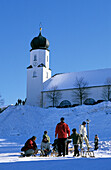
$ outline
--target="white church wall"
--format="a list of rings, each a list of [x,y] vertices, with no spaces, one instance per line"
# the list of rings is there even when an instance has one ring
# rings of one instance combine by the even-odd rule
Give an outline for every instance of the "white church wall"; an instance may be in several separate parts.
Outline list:
[[[60,99],[58,99],[58,102],[57,107],[63,100],[67,100],[71,102],[71,104],[73,104],[72,101],[72,90],[63,90],[58,92],[62,92],[60,93],[62,94]],[[52,106],[52,103],[48,97],[47,98],[47,93],[50,93],[48,92],[43,92],[43,107],[47,107]]]
[[[47,68],[43,67],[43,82],[44,82],[50,78],[51,78],[51,70],[50,70]]]
[[[37,70],[36,69],[37,75],[37,77],[34,77],[33,74],[34,70],[33,69],[29,69],[27,72],[28,76],[27,74],[27,100],[26,104],[29,105],[35,105],[40,107],[41,105],[41,92],[43,87],[42,84],[42,76],[43,72],[42,70],[44,69],[40,68]]]
[[[71,89],[69,90],[62,90],[60,91],[62,95],[61,97],[62,98],[58,100],[58,105],[64,100],[68,100],[71,104],[71,105],[75,104],[79,104],[79,101],[75,98],[74,98],[73,94],[73,90]],[[102,93],[103,87],[91,87],[87,89],[89,94],[88,95],[87,99],[88,98],[92,98],[96,101],[99,100],[103,100],[102,95]],[[52,106],[52,102],[50,100],[47,96],[47,93],[49,92],[43,92],[43,107],[47,107]]]
[[[37,62],[38,65],[42,63],[48,68],[49,68],[49,51],[48,50],[36,49],[37,50],[32,50],[30,53],[30,65],[33,65],[34,60],[34,56],[36,56]]]
[[[99,100],[103,100],[102,94],[103,88],[104,87],[99,87],[101,86],[97,87],[91,87],[87,89],[89,89],[89,93],[88,98],[93,98],[95,101]]]

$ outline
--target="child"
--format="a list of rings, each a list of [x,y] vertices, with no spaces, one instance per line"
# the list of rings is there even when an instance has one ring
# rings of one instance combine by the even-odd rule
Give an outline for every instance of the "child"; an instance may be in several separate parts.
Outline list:
[[[94,142],[95,146],[94,144],[94,150],[97,150],[98,148],[98,143],[99,139],[97,135],[95,135]]]
[[[44,137],[41,143],[41,156],[46,156],[50,154],[51,152],[50,148],[50,144],[47,139],[48,138],[44,136]]]
[[[79,145],[80,139],[80,135],[77,133],[75,128],[71,130],[73,131],[71,132],[73,132],[69,138],[72,138],[74,147],[74,156],[77,156],[75,155],[79,156],[78,143]]]
[[[46,134],[49,132],[45,131],[44,130],[43,140],[45,136],[50,144],[50,137]]]

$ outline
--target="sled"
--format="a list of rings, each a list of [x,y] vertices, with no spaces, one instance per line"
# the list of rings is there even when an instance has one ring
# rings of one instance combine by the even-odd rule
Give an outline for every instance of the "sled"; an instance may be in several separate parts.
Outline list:
[[[95,151],[91,151],[89,150],[85,151],[84,149],[81,149],[81,157],[87,157],[85,158],[90,157],[95,157],[94,152]]]
[[[57,151],[53,150],[52,149],[51,156],[53,157],[57,157],[58,153]]]
[[[49,157],[49,156],[51,152],[51,150],[50,150],[46,152],[44,150],[40,149],[41,153],[40,151],[40,157]]]
[[[69,147],[71,148],[68,148],[68,153],[73,153],[74,152],[74,148],[73,147]]]
[[[31,157],[36,157],[36,155],[35,154],[29,155],[31,154],[27,155],[23,154],[25,153],[21,153],[21,156],[20,154],[19,158],[28,157],[33,156]]]

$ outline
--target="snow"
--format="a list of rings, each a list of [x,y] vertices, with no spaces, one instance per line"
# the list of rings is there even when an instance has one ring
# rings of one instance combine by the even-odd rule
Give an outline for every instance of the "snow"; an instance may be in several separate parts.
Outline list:
[[[111,162],[111,102],[105,102],[92,106],[88,106],[84,105],[72,108],[66,108],[62,109],[52,108],[46,109],[30,106],[9,106],[5,111],[0,114],[0,169],[4,170],[8,168],[8,170],[17,169],[15,170],[24,169],[36,169],[40,170],[43,169],[50,170],[55,169],[59,170],[66,169],[64,170],[71,169],[79,170],[81,169],[90,170],[94,169],[111,170],[110,164]],[[39,152],[36,157],[31,157],[19,158],[21,148],[24,144],[26,140],[34,135],[38,137],[36,141],[39,149],[44,130],[47,130],[51,140],[51,143],[53,143],[56,124],[59,122],[61,117],[65,117],[65,122],[69,125],[70,129],[76,128],[79,133],[79,126],[83,121],[87,119],[91,120],[89,125],[89,129],[90,145],[94,148],[94,137],[97,133],[99,137],[99,148],[95,153],[95,158],[87,157],[89,158],[83,158],[79,157],[75,158],[72,153],[65,157],[39,157]],[[86,148],[86,144],[84,142],[84,148]],[[72,143],[68,146],[71,147]]]
[[[79,72],[74,72],[68,73],[58,74],[54,76],[45,82],[44,81],[44,86],[43,91],[50,91],[55,86],[56,86],[58,90],[66,89],[70,89],[74,88],[74,83],[77,77],[78,79],[82,77],[83,77],[86,82],[88,83],[88,87],[97,86],[101,86],[105,85],[106,80],[111,76],[108,75],[111,75],[111,68],[106,68],[108,69],[102,69],[94,70]]]

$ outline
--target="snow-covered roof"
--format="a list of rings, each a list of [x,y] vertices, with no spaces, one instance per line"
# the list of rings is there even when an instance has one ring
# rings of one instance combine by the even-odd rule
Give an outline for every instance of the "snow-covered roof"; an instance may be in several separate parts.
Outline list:
[[[85,80],[88,84],[88,87],[97,86],[102,86],[106,84],[106,80],[109,78],[111,78],[111,68],[106,68],[108,69],[102,69],[86,71],[78,72],[74,72],[68,73],[58,74],[52,77],[45,82],[44,83],[43,91],[49,91],[53,89],[54,87],[55,86],[56,86],[58,90],[69,89],[75,88],[74,87],[74,85],[77,77],[79,80],[82,76],[84,78],[84,82]]]

